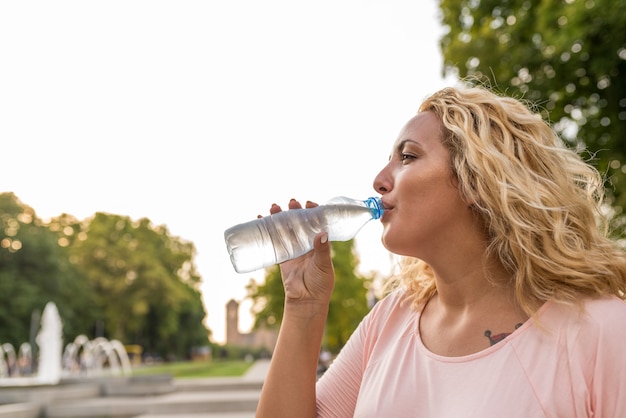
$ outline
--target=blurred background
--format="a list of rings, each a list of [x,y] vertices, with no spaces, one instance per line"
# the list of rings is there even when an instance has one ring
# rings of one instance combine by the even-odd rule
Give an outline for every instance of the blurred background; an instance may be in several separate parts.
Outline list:
[[[0,343],[19,344],[33,339],[41,310],[49,300],[58,304],[66,342],[81,334],[118,339],[128,347],[140,347],[142,357],[166,360],[270,354],[281,314],[280,276],[276,268],[240,275],[233,270],[222,238],[225,228],[267,213],[272,202],[285,206],[291,197],[321,203],[339,194],[360,199],[374,195],[372,180],[386,162],[395,136],[426,96],[445,86],[465,82],[480,83],[529,102],[561,133],[566,144],[583,152],[606,176],[609,195],[606,207],[616,236],[624,236],[624,206],[626,202],[626,2],[602,0],[453,1],[361,0],[302,2],[284,1],[158,1],[41,1],[0,3],[0,168]],[[380,245],[380,224],[371,222],[350,242],[334,245],[339,276],[325,341],[326,349],[336,352],[379,296],[380,285],[393,269],[395,259]]]

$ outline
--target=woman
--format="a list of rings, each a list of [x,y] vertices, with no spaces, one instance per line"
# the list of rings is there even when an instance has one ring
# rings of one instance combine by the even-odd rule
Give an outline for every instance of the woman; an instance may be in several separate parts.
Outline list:
[[[316,383],[315,371],[334,278],[326,233],[317,235],[313,252],[280,265],[287,299],[279,337],[257,411],[257,417],[569,417],[626,417],[626,305],[622,299],[626,290],[626,256],[624,250],[605,236],[602,220],[602,177],[575,153],[563,146],[551,128],[518,100],[501,97],[482,88],[444,89],[425,99],[417,115],[406,123],[393,147],[389,162],[374,179],[374,189],[381,194],[384,206],[382,242],[389,251],[405,257],[393,290],[369,312],[324,376]],[[293,199],[288,208],[301,207]]]

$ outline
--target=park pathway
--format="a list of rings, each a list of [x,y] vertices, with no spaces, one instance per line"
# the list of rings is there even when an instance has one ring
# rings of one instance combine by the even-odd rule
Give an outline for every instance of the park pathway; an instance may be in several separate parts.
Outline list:
[[[261,388],[269,366],[269,360],[260,360],[254,363],[243,377],[206,378],[202,379],[172,379],[164,376],[128,378],[113,378],[90,381],[70,382],[55,386],[45,386],[30,388],[0,388],[0,418],[88,418],[92,417],[107,418],[164,418],[168,417],[183,418],[254,418]]]

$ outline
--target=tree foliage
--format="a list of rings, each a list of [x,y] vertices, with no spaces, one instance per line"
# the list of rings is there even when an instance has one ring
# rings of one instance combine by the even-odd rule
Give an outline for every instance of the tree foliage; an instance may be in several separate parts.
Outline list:
[[[331,298],[324,340],[324,344],[331,352],[338,352],[369,310],[367,294],[374,278],[357,274],[358,260],[354,251],[354,239],[349,241],[332,243],[332,257],[335,270],[335,287]],[[252,312],[255,317],[255,329],[264,326],[268,328],[278,328],[283,316],[285,296],[279,267],[277,265],[266,269],[264,283],[258,283],[252,279],[247,287],[247,297],[253,301]]]
[[[357,274],[358,261],[353,248],[354,240],[343,242],[333,242],[333,259],[335,271],[335,287],[331,298],[325,335],[327,347],[333,352],[337,352],[345,343],[369,310],[367,294],[374,277],[365,277]]]
[[[597,158],[598,169],[610,178],[613,204],[620,214],[626,206],[626,32],[626,1],[596,0],[440,0],[441,21],[448,31],[440,40],[444,59],[444,75],[455,74],[464,79],[482,83],[486,81],[511,95],[529,100],[542,108],[543,115],[551,121],[570,145],[578,148],[585,147]]]
[[[94,302],[94,297],[86,283],[79,276],[74,266],[70,263],[67,249],[58,243],[56,234],[49,230],[31,207],[24,204],[12,193],[0,193],[0,343],[9,343],[16,347],[25,342],[34,343],[33,338],[37,330],[39,316],[48,302],[55,302],[63,321],[65,335],[73,336],[83,333],[92,333],[95,320],[100,313]]]
[[[81,221],[68,214],[63,214],[47,223],[38,220],[33,209],[21,203],[12,193],[0,194],[0,215],[3,228],[0,238],[0,322],[0,342],[11,342],[16,345],[29,340],[30,315],[49,301],[55,301],[60,312],[66,343],[81,333],[93,338],[102,335],[110,339],[117,339],[126,344],[139,344],[148,352],[165,357],[185,358],[189,356],[191,347],[208,345],[209,333],[203,323],[206,313],[199,289],[200,277],[194,266],[195,248],[193,244],[171,235],[165,226],[155,226],[146,218],[135,221],[125,216],[97,213],[91,218]]]
[[[195,248],[193,244],[171,236],[166,226],[153,226],[147,217],[134,222],[128,217],[97,212],[92,218],[80,223],[65,225],[66,219],[58,219],[63,225],[58,231],[71,231],[70,236],[63,234],[70,242],[69,248],[71,260],[92,289],[97,298],[96,303],[103,311],[103,326],[105,334],[110,338],[141,345],[149,350],[166,356],[185,357],[185,349],[179,340],[184,334],[192,345],[207,345],[207,332],[202,323],[205,314],[198,289],[200,278],[193,263]]]

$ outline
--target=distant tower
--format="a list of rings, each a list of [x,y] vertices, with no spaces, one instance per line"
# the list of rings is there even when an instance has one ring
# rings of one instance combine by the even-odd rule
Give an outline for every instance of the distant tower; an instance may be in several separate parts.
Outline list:
[[[239,303],[232,299],[226,304],[226,343],[236,345],[240,343],[241,336],[239,331],[238,324]]]
[[[240,304],[236,301],[232,299],[226,304],[226,344],[237,346],[252,348],[263,348],[271,353],[274,349],[277,339],[277,330],[268,328],[262,325],[258,328],[248,333],[241,333],[239,330],[239,308]]]

